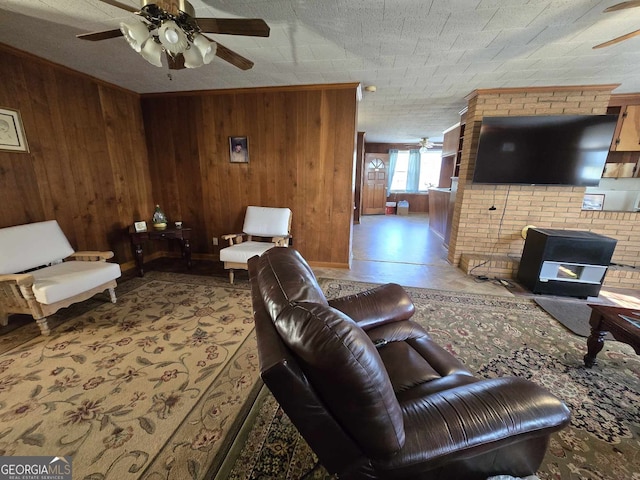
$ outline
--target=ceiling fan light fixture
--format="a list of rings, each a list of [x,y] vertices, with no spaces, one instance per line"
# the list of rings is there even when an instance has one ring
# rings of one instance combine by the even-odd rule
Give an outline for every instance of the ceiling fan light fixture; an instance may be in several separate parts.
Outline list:
[[[184,58],[184,64],[186,68],[195,68],[199,67],[203,65],[203,58],[200,53],[198,49],[193,46],[191,46],[185,50],[183,54]]]
[[[423,154],[428,152],[428,148],[426,146],[422,146],[421,148],[420,146],[419,153]]]
[[[172,20],[167,20],[158,28],[158,35],[161,43],[167,51],[174,55],[185,52],[189,44],[187,36],[181,28]]]
[[[208,64],[212,61],[215,56],[217,49],[217,43],[209,40],[204,36],[200,34],[195,34],[193,38],[193,45],[197,48],[201,55],[204,64]]]
[[[149,38],[144,44],[140,52],[141,56],[150,63],[158,67],[162,67],[162,46],[156,42],[154,38]]]
[[[149,30],[144,22],[138,21],[120,22],[120,29],[124,37],[128,43],[136,52],[140,52],[144,43],[150,36]]]

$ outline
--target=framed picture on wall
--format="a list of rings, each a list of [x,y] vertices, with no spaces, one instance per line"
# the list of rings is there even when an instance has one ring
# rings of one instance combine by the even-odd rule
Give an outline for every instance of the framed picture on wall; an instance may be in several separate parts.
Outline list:
[[[583,198],[582,210],[603,210],[603,207],[605,196],[604,194],[585,194]]]
[[[17,152],[29,152],[20,114],[19,111],[5,108],[0,108],[0,151]]]
[[[242,137],[238,136],[229,137],[230,161],[232,163],[249,163],[248,140],[246,136]]]

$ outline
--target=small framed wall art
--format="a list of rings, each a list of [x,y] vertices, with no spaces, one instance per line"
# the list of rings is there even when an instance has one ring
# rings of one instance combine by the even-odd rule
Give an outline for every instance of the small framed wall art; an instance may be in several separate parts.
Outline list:
[[[19,111],[5,108],[0,108],[0,151],[15,152],[27,152],[29,151]]]
[[[232,163],[249,163],[248,140],[246,136],[242,137],[238,136],[229,137],[230,161]]]

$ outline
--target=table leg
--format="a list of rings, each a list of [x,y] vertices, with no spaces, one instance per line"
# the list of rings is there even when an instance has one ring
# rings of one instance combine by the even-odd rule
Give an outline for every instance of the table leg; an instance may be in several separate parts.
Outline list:
[[[143,253],[142,244],[133,244],[133,248],[134,252],[136,266],[137,266],[139,276],[142,277],[144,276],[143,259]]]
[[[601,330],[602,316],[598,313],[594,311],[591,315],[590,321],[591,329],[591,333],[587,340],[587,353],[583,359],[586,367],[591,368],[595,363],[597,354],[603,349],[604,343],[604,339],[607,333],[605,330]]]
[[[183,246],[183,254],[187,262],[188,269],[189,267],[190,269],[192,265],[191,258],[191,253],[190,240],[188,239],[184,239]]]

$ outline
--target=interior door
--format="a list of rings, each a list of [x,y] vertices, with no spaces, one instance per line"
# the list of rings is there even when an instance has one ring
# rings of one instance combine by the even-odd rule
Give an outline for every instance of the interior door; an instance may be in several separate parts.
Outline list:
[[[388,154],[376,154],[366,153],[365,160],[363,190],[362,211],[363,215],[384,214],[385,211],[387,192]]]

